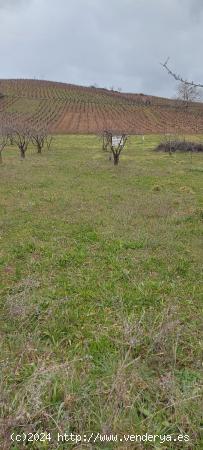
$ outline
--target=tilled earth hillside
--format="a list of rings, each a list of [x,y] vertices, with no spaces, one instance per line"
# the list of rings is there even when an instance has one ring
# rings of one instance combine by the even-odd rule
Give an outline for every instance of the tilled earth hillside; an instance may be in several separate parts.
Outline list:
[[[173,100],[139,94],[131,94],[94,87],[85,87],[55,82],[35,80],[0,80],[0,125],[13,126],[25,126],[32,129],[46,127],[51,133],[68,134],[98,134],[105,130],[130,134],[186,133],[191,134],[203,133],[203,103],[192,103],[188,108],[181,102]]]

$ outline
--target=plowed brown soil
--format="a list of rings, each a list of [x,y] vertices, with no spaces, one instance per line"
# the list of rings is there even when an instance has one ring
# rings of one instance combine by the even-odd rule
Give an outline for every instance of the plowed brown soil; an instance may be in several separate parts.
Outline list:
[[[106,129],[116,132],[124,132],[128,134],[135,134],[186,133],[190,134],[203,133],[203,103],[193,103],[187,109],[183,103],[173,100],[139,94],[131,94],[91,87],[84,87],[62,83],[34,80],[0,80],[0,124],[13,126],[20,125],[25,125],[31,128],[47,127],[51,133],[72,134],[97,134]]]

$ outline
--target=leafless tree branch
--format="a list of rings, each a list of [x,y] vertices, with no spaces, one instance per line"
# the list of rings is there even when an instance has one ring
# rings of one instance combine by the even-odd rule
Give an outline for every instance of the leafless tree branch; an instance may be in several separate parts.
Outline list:
[[[176,81],[179,81],[187,85],[192,86],[199,88],[203,88],[203,84],[197,83],[196,83],[193,81],[189,81],[183,78],[182,77],[182,76],[172,71],[168,64],[170,58],[168,57],[164,63],[160,63],[163,68],[167,71],[169,75],[173,77]]]

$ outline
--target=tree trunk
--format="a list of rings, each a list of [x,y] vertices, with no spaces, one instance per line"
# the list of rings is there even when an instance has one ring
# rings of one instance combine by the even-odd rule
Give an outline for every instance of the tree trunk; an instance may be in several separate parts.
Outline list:
[[[42,153],[42,149],[40,144],[38,144],[37,147],[37,153],[40,154]]]
[[[115,154],[113,154],[114,158],[114,165],[118,165],[119,161],[119,155]]]
[[[25,150],[21,148],[20,149],[20,158],[21,160],[25,159]]]

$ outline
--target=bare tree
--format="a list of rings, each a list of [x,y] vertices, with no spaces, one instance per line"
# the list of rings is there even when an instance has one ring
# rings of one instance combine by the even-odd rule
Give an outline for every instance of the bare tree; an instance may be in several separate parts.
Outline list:
[[[193,102],[200,101],[202,101],[202,95],[201,88],[203,88],[203,84],[194,82],[195,81],[188,81],[188,80],[183,78],[183,77],[172,70],[171,69],[168,64],[169,60],[169,56],[164,63],[161,63],[162,67],[166,70],[168,74],[172,77],[178,82],[179,82],[178,89],[178,99],[181,100],[186,107],[185,110],[185,114],[187,114],[189,103],[194,109],[194,106],[196,106],[195,110],[196,118],[198,119],[196,123],[196,133],[198,133],[198,121],[202,121],[202,110],[198,106],[193,104]],[[178,107],[180,107],[182,103],[178,102]],[[188,116],[186,116],[186,123],[188,120]]]
[[[110,152],[109,160],[111,160],[111,153],[113,156],[114,165],[118,165],[120,155],[124,147],[127,140],[127,136],[124,134],[117,135],[113,135],[113,132],[108,130],[104,130],[102,134],[103,143],[102,144],[102,149],[105,151]]]
[[[52,144],[54,139],[52,135],[48,135],[48,133],[45,140],[46,141],[47,149],[50,150]]]
[[[124,134],[123,134],[119,136],[113,136],[111,133],[111,151],[113,155],[113,157],[114,165],[118,165],[119,161],[120,155],[122,151],[123,150],[127,140],[127,136]]]
[[[188,108],[190,103],[193,102],[198,101],[202,98],[201,97],[199,90],[196,86],[190,85],[183,82],[179,82],[177,89],[177,96],[178,100],[183,101],[186,108]]]
[[[31,133],[31,141],[33,144],[33,145],[37,147],[37,153],[40,154],[42,153],[42,150],[45,144],[47,143],[48,133],[46,129],[42,129],[44,130],[32,130]]]
[[[121,135],[123,136],[119,136],[120,140],[117,145],[114,146],[113,141],[113,139],[112,138],[111,150],[113,154],[114,167],[115,166],[117,166],[119,162],[120,155],[122,151],[124,148],[125,144],[127,140],[127,136],[124,134]]]
[[[5,148],[8,144],[8,135],[5,129],[3,128],[1,128],[0,131],[0,163],[1,165],[3,161],[2,157],[2,153]]]
[[[171,133],[166,133],[162,135],[160,144],[159,144],[157,148],[158,150],[162,149],[167,152],[170,156],[175,152],[178,147],[179,143],[181,142],[181,138],[179,135]]]
[[[108,149],[111,150],[112,137],[112,133],[107,130],[104,130],[102,134],[102,140],[103,140],[102,144],[102,148],[104,151],[108,151]]]
[[[16,144],[20,151],[20,157],[22,160],[25,159],[25,154],[27,150],[28,146],[29,143],[31,138],[30,133],[28,129],[23,127],[16,127],[13,131],[12,135],[13,137],[13,142]]]
[[[7,126],[6,129],[7,136],[8,138],[8,142],[10,145],[14,145],[14,135],[13,137],[14,131],[11,126]]]

